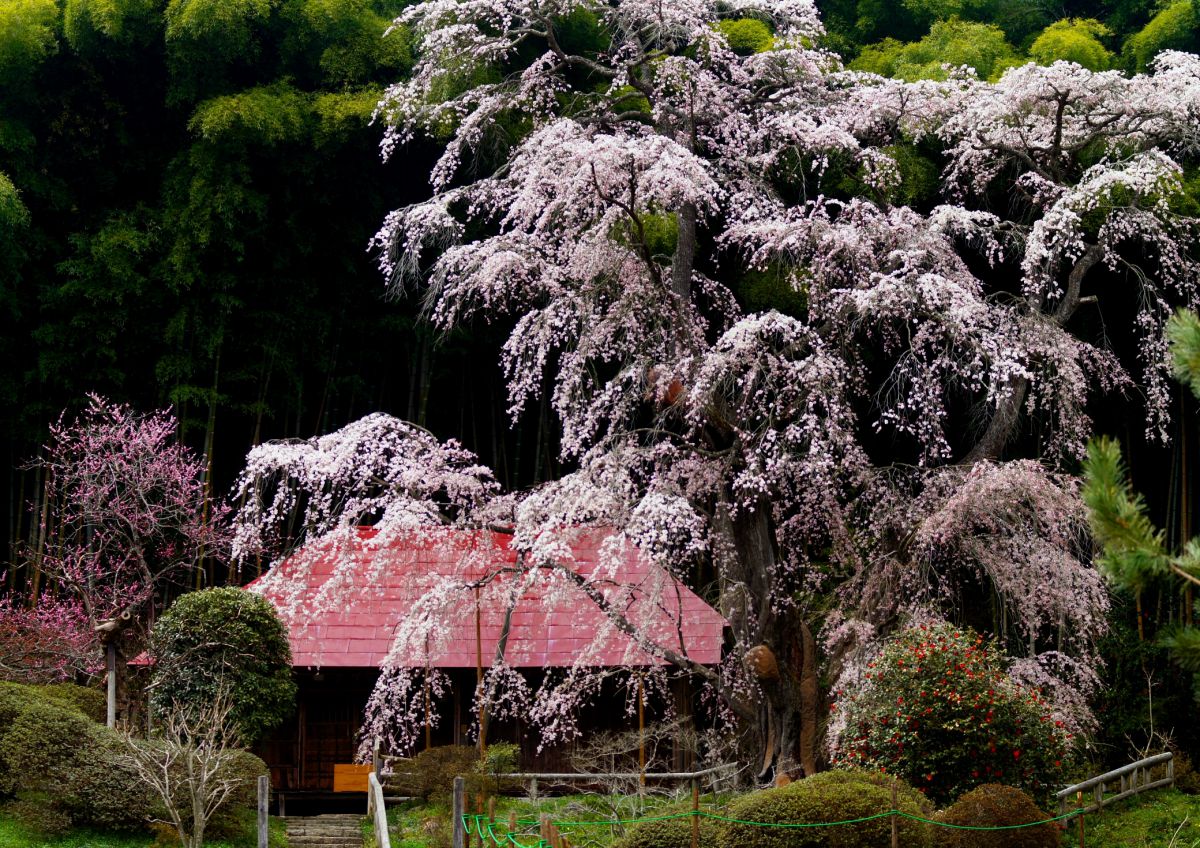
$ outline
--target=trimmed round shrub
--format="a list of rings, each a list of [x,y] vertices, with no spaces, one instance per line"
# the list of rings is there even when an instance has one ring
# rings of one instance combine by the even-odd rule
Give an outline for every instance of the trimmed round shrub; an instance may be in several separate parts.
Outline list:
[[[36,691],[43,698],[74,708],[94,722],[105,723],[107,716],[107,705],[106,694],[98,690],[69,683],[37,685]]]
[[[86,738],[92,723],[74,708],[32,698],[12,720],[0,741],[0,792],[13,792],[19,788],[51,783],[64,779],[74,766],[76,756],[81,749],[80,742]]]
[[[878,659],[870,664],[864,685],[832,707],[842,726],[835,739],[834,762],[839,765],[882,769],[904,778],[941,805],[983,783],[997,782],[1020,787],[1039,798],[1062,779],[1068,758],[1070,737],[1039,693],[1019,686],[1002,669],[998,655],[977,634],[944,624],[906,630],[886,645]]]
[[[200,705],[209,703],[223,686],[227,688],[234,706],[230,716],[249,743],[287,718],[294,711],[296,687],[292,678],[290,649],[285,628],[272,605],[262,597],[238,588],[220,587],[181,595],[155,624],[151,639],[151,652],[155,668],[150,707],[161,713],[175,703]]]
[[[726,817],[740,821],[774,823],[821,823],[866,818],[892,809],[892,777],[881,773],[858,770],[835,770],[820,773],[788,785],[749,794],[730,803]],[[827,827],[785,828],[727,823],[717,843],[724,848],[852,848],[890,844],[891,817],[881,817],[864,822]],[[900,843],[908,848],[928,848],[931,844],[930,825],[904,818],[898,820]],[[932,808],[921,794],[902,782],[898,782],[896,809],[930,819]]]
[[[997,784],[984,784],[966,794],[939,816],[939,821],[960,826],[981,827],[1009,826],[1041,821],[1051,818],[1050,814],[1042,812],[1028,794],[1016,788]],[[978,831],[941,827],[937,827],[936,848],[1058,848],[1060,841],[1059,828],[1053,824],[1045,824],[1034,827],[997,831]]]
[[[640,823],[633,826],[625,836],[613,844],[612,848],[692,848],[692,821],[690,817]],[[703,846],[712,846],[720,844],[723,837],[723,823],[711,819],[701,818],[699,828],[699,843]]]
[[[149,819],[156,814],[156,802],[150,790],[125,759],[127,745],[115,732],[103,726],[96,725],[89,728],[71,770],[64,776],[60,805],[75,823],[105,830],[133,830],[142,828]]]

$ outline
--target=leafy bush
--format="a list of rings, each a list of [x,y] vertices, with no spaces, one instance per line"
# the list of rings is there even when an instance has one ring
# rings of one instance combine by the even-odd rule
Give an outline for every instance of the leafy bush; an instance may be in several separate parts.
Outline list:
[[[106,720],[107,705],[106,694],[98,690],[68,683],[48,684],[36,687],[37,693],[43,698],[74,708],[93,721],[103,724]]]
[[[856,819],[874,815],[892,809],[891,791],[892,778],[881,773],[858,770],[836,770],[817,774],[782,787],[752,793],[735,800],[728,808],[727,818],[745,821],[783,823],[815,823]],[[857,824],[814,828],[777,828],[728,823],[716,843],[728,848],[854,848],[890,844],[891,818],[882,817]],[[931,844],[930,826],[910,819],[899,819],[898,824],[901,844],[909,848],[923,848]],[[910,786],[898,782],[896,809],[929,818],[931,809],[927,801]]]
[[[1141,31],[1133,35],[1127,40],[1125,49],[1136,65],[1138,71],[1144,70],[1158,53],[1166,49],[1194,50],[1197,42],[1197,17],[1193,0],[1176,0],[1162,8]]]
[[[716,27],[725,37],[731,50],[738,55],[746,56],[770,50],[773,44],[773,36],[767,25],[760,20],[748,18],[721,20]]]
[[[1039,35],[1030,48],[1030,57],[1040,64],[1049,65],[1058,60],[1072,61],[1092,71],[1105,71],[1112,66],[1113,54],[1106,49],[1100,39],[1112,36],[1111,30],[1096,19],[1061,19],[1050,25]]]
[[[0,792],[13,792],[19,788],[34,788],[39,784],[48,784],[65,779],[74,766],[81,739],[85,739],[92,723],[75,709],[39,699],[34,699],[27,702],[11,722],[0,741]]]
[[[634,826],[627,835],[616,842],[611,848],[690,848],[692,841],[692,819],[687,817],[646,822]],[[699,843],[704,846],[713,846],[721,843],[724,828],[722,823],[711,819],[701,818],[699,828]]]
[[[1039,809],[1030,796],[1016,788],[995,784],[984,784],[966,794],[939,816],[939,820],[954,825],[977,827],[1010,826],[1045,820],[1052,817]],[[1057,848],[1060,842],[1059,829],[1051,823],[1035,827],[998,831],[975,831],[941,827],[937,828],[936,848]]]
[[[107,830],[133,830],[142,827],[155,813],[155,805],[148,789],[125,760],[125,744],[114,731],[99,725],[90,728],[77,754],[73,767],[65,777],[59,804],[75,823]]]
[[[443,799],[453,793],[453,779],[458,776],[473,778],[470,783],[482,783],[482,778],[478,773],[479,753],[476,748],[468,746],[437,746],[421,752],[414,757],[398,762],[396,768],[397,775],[388,783],[396,790],[427,800]]]
[[[34,687],[13,685],[0,687],[0,792],[15,793],[19,810],[38,808],[46,813],[38,822],[23,814],[17,816],[30,827],[44,833],[56,832],[72,823],[111,830],[139,828],[154,811],[149,792],[123,759],[124,745],[115,732],[89,719],[76,705],[87,706],[91,692],[80,687]]]
[[[4,811],[26,829],[42,836],[53,837],[61,836],[69,831],[72,823],[71,819],[44,797],[35,797],[12,801],[4,805]]]
[[[244,738],[252,742],[293,712],[296,688],[292,679],[290,650],[286,630],[272,605],[260,596],[228,586],[184,594],[158,620],[152,633],[151,652],[155,662],[155,676],[151,707],[160,713],[174,702],[199,706],[211,702],[221,687],[227,687],[234,706],[232,716]]]
[[[982,783],[1002,781],[1040,795],[1063,776],[1070,738],[1039,693],[1024,689],[1009,679],[1001,668],[999,659],[977,634],[944,624],[910,629],[891,641],[868,670],[866,684],[834,707],[844,724],[835,742],[835,762],[842,765],[884,769],[914,783],[936,801],[945,802]]]

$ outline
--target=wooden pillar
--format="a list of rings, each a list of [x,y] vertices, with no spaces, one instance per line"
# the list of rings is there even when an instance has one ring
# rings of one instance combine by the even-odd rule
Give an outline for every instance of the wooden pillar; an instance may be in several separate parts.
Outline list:
[[[106,647],[107,689],[106,722],[108,728],[115,728],[116,714],[117,684],[117,669],[116,646],[110,642]]]
[[[452,829],[453,837],[453,848],[467,848],[465,841],[465,833],[463,823],[465,789],[464,788],[464,777],[454,777],[453,787]]]
[[[257,848],[268,848],[268,808],[270,788],[268,775],[259,775],[257,783]]]

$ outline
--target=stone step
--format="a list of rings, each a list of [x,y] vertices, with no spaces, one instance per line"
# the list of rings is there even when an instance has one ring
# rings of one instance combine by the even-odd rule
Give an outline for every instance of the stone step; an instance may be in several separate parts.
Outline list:
[[[363,840],[361,828],[362,816],[354,814],[327,814],[318,816],[294,817],[286,819],[289,848],[362,848]]]

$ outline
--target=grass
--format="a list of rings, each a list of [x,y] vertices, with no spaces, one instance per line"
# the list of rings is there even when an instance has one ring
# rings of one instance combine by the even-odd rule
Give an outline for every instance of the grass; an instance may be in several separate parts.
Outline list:
[[[156,844],[154,835],[146,832],[139,833],[109,832],[89,830],[73,830],[65,834],[52,836],[40,834],[24,826],[0,808],[0,848],[147,848]],[[256,840],[253,812],[249,817],[239,816],[240,832],[231,840],[214,839],[205,841],[205,848],[254,848]],[[286,848],[286,827],[283,820],[273,817],[269,821],[269,845],[273,848]],[[247,819],[250,823],[249,831],[245,828]]]
[[[506,829],[511,813],[524,822],[536,821],[544,814],[557,821],[604,821],[660,815],[690,809],[690,798],[650,795],[640,799],[636,796],[570,795],[540,798],[534,801],[526,797],[500,797],[496,799],[495,815],[497,832]],[[387,808],[392,848],[425,848],[450,842],[450,808],[448,803],[409,802]],[[583,848],[607,848],[626,832],[620,825],[561,828],[570,837],[571,845]],[[524,842],[536,842],[537,825],[523,824],[518,826],[519,839]],[[723,805],[729,798],[706,795],[701,798],[701,808],[714,809]],[[369,824],[364,827],[364,834],[369,840],[372,830]]]
[[[1088,815],[1085,822],[1085,848],[1200,848],[1200,796],[1187,795],[1172,788],[1150,792],[1106,807],[1101,815]],[[615,816],[610,799],[598,796],[578,795],[541,799],[536,803],[526,798],[499,798],[495,818],[503,825],[513,810],[521,820],[532,820],[545,813],[557,820],[602,820],[633,817],[637,813],[631,808]],[[409,802],[387,809],[392,848],[426,848],[450,843],[448,804]],[[573,828],[571,844],[583,848],[607,848],[621,835],[618,829],[606,827]],[[652,797],[647,799],[642,815],[656,815],[690,806],[687,800]],[[1063,848],[1078,847],[1078,832],[1073,821],[1063,835]],[[728,799],[706,796],[701,805],[709,808]],[[365,845],[374,845],[370,823],[364,825]],[[622,804],[635,804],[637,798],[624,798]],[[527,836],[535,832],[536,828],[522,828]],[[0,848],[10,848],[1,841]]]
[[[1088,848],[1200,848],[1200,796],[1187,795],[1174,789],[1159,789],[1122,801],[1105,808],[1100,814],[1087,816],[1085,823],[1085,843]],[[1078,846],[1077,824],[1073,822],[1064,835],[1064,846]]]

